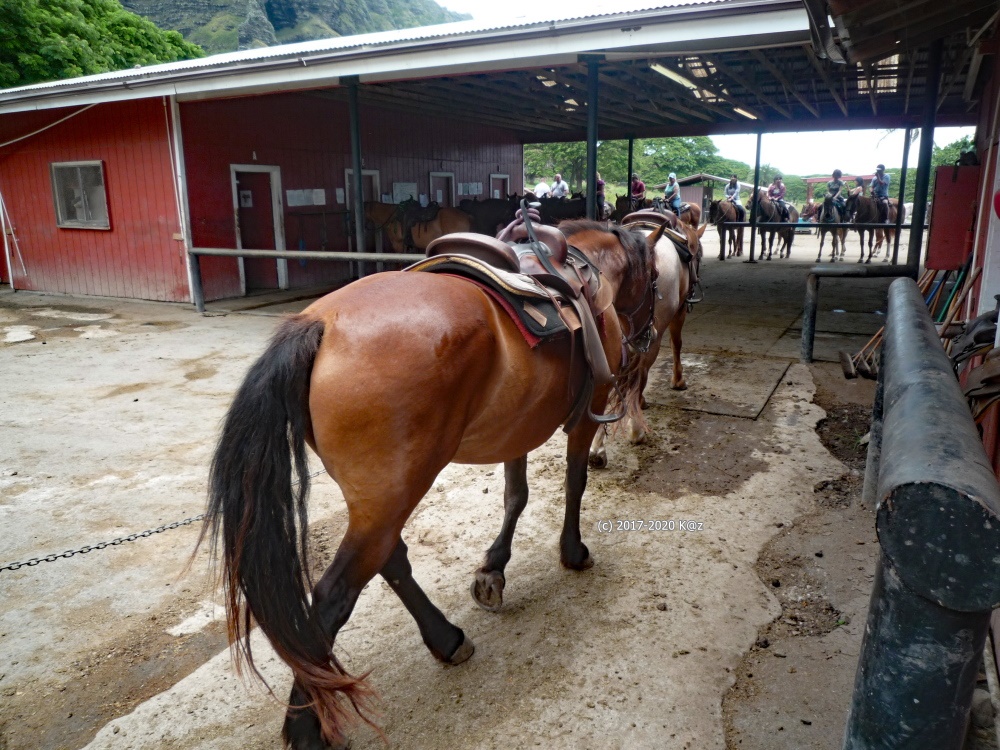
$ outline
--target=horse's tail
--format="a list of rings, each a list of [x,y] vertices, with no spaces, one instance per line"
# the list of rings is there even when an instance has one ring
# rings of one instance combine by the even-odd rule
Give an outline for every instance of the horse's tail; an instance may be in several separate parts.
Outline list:
[[[329,739],[339,736],[340,728],[351,718],[345,704],[337,696],[345,697],[366,722],[372,723],[366,714],[372,692],[363,679],[347,674],[332,654],[332,636],[325,632],[312,610],[307,593],[311,585],[307,556],[307,498],[309,483],[305,438],[309,426],[308,397],[311,370],[324,333],[324,322],[296,315],[282,323],[263,354],[250,369],[227,412],[210,470],[208,508],[199,543],[209,536],[214,550],[221,537],[222,571],[229,633],[238,673],[245,667],[263,681],[253,661],[250,638],[252,623],[256,621],[279,656],[291,667],[321,723],[323,735]],[[293,461],[299,487],[293,484]]]

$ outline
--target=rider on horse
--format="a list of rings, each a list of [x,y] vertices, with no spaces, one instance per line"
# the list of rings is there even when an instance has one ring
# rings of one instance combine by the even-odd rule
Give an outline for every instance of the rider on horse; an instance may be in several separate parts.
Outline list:
[[[878,164],[875,175],[872,179],[870,184],[872,196],[875,200],[879,213],[879,221],[889,223],[889,193],[890,175],[885,173],[885,168],[883,164]]]
[[[734,206],[736,213],[737,221],[741,222],[745,221],[745,210],[741,203],[740,198],[741,185],[736,174],[732,174],[729,182],[724,189],[725,195],[725,200],[729,202]]]
[[[789,216],[788,207],[784,200],[786,188],[782,181],[782,176],[779,174],[774,177],[772,184],[768,187],[768,197],[775,205],[778,210],[782,221],[789,221]]]
[[[671,172],[668,177],[668,183],[665,187],[664,192],[664,202],[668,204],[676,215],[680,217],[681,209],[680,189],[676,178],[676,174]]]
[[[631,177],[630,192],[630,211],[635,211],[641,208],[645,199],[645,183],[639,177],[637,173],[633,173]]]
[[[842,180],[842,170],[835,169],[832,175],[833,179],[827,183],[827,196],[833,200],[838,211],[843,215],[846,207],[846,200],[843,192],[845,184]]]

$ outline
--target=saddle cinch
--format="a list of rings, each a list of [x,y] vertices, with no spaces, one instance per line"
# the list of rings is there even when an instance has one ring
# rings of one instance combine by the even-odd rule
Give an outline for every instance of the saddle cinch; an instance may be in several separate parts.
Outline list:
[[[590,414],[589,405],[595,386],[613,384],[615,380],[608,363],[600,336],[597,321],[613,304],[612,287],[601,283],[599,270],[578,250],[568,245],[564,236],[556,228],[535,224],[532,228],[536,240],[531,239],[528,228],[522,223],[504,230],[510,242],[475,233],[452,233],[433,240],[426,249],[427,257],[403,270],[441,273],[458,276],[478,285],[502,306],[517,324],[530,346],[534,347],[544,340],[568,330],[575,345],[578,330],[589,375],[564,426],[568,433],[585,414],[595,421],[608,422],[620,419],[623,414],[606,416]]]

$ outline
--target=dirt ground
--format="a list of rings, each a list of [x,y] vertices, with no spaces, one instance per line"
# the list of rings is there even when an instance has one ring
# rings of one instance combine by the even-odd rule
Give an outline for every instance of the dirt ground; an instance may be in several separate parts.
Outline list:
[[[436,604],[477,643],[474,657],[460,667],[442,667],[427,653],[408,614],[380,578],[369,584],[335,648],[349,670],[367,673],[381,696],[380,724],[394,747],[724,748],[839,747],[876,552],[871,510],[857,505],[873,383],[844,380],[835,361],[838,348],[856,350],[881,324],[887,282],[823,282],[815,365],[797,363],[804,280],[816,252],[815,238],[798,237],[792,261],[718,263],[715,235],[706,234],[705,301],[694,308],[685,329],[686,392],[670,392],[668,371],[656,372],[647,393],[653,434],[642,447],[611,441],[609,470],[592,471],[583,509],[584,536],[597,565],[584,573],[566,571],[557,563],[565,441],[560,432],[529,457],[531,500],[518,527],[501,613],[477,609],[468,593],[473,572],[501,525],[502,466],[451,466],[442,473],[404,531],[416,577]],[[281,297],[214,303],[205,317],[184,306],[8,292],[0,290],[0,528],[0,566],[92,545],[196,517],[203,510],[206,473],[218,424],[244,371],[261,350],[279,315],[306,306]],[[100,549],[0,573],[0,750],[79,748],[279,748],[281,704],[233,674],[206,554],[190,559],[200,527],[194,522]],[[316,477],[310,506],[314,557],[320,566],[331,558],[346,522],[338,488],[325,475]],[[254,647],[264,675],[283,701],[290,677],[262,640]],[[661,521],[662,530],[600,532],[601,521]],[[383,747],[372,730],[358,728],[354,748]]]

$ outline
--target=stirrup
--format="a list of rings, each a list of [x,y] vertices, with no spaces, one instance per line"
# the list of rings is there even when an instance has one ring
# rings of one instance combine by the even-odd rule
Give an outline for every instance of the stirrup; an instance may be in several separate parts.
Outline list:
[[[693,305],[698,303],[704,300],[704,294],[700,279],[692,287],[687,296],[685,301],[688,307],[688,312],[691,312]]]

